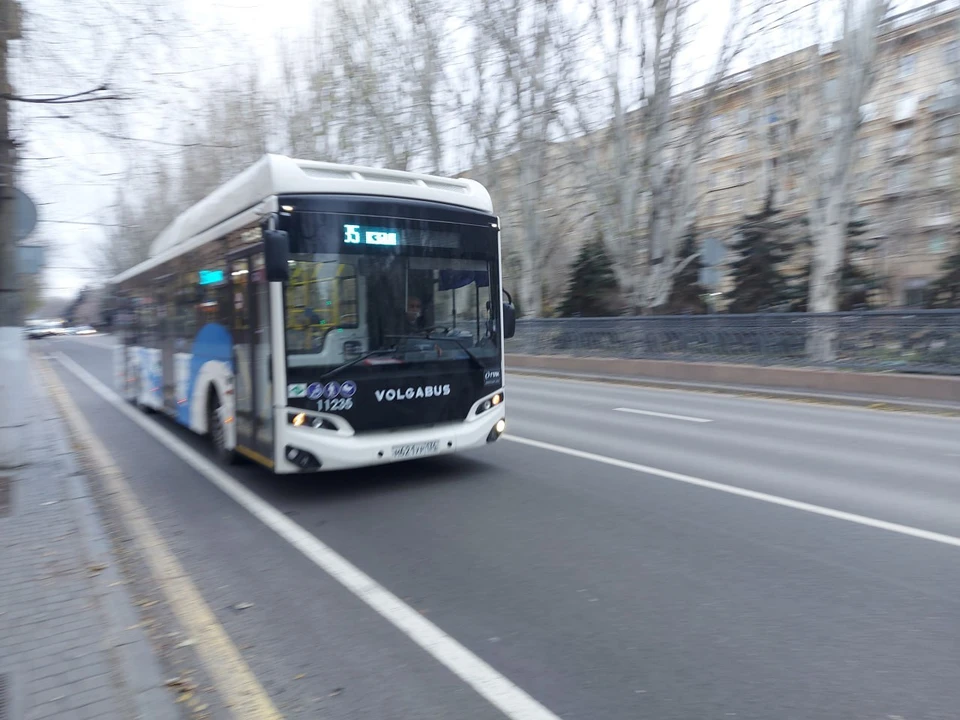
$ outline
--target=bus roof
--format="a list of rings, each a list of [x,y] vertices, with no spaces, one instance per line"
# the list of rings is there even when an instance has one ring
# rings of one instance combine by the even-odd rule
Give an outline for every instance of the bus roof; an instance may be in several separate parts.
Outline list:
[[[298,159],[268,153],[238,175],[220,186],[174,219],[158,236],[151,245],[149,259],[111,279],[112,284],[128,279],[178,254],[176,249],[202,233],[274,196],[293,194],[330,194],[363,195],[433,201],[493,213],[489,192],[474,180],[438,177],[424,174]]]

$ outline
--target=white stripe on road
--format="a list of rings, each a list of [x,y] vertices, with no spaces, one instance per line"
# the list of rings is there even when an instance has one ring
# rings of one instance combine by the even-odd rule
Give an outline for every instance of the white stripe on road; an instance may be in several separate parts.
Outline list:
[[[512,720],[560,720],[557,716],[488,664],[333,550],[247,488],[205,456],[187,445],[155,421],[132,407],[101,382],[67,356],[57,352],[57,359],[63,366],[103,399],[143,429],[350,591]]]
[[[695,486],[844,521],[903,535],[960,548],[960,537],[943,534],[799,501],[656,468],[597,454],[556,445],[532,439],[505,434],[502,439],[513,442],[633,471]]]
[[[632,408],[614,408],[615,411],[619,412],[650,416],[697,423],[709,423],[714,421],[709,419],[680,415],[649,411]]]

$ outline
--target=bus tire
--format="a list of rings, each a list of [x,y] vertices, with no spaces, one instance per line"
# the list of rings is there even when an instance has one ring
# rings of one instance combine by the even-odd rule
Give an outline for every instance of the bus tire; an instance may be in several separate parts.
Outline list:
[[[223,462],[230,465],[235,464],[237,460],[237,453],[233,450],[225,447],[225,428],[219,411],[221,406],[218,394],[214,389],[209,392],[208,411],[208,432],[216,457]]]

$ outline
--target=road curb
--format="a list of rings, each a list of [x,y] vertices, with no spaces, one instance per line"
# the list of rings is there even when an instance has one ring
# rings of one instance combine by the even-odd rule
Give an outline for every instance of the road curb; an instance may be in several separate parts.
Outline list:
[[[877,398],[824,394],[802,391],[757,387],[746,387],[705,383],[692,383],[645,378],[559,371],[550,369],[522,368],[507,368],[508,375],[585,381],[666,390],[674,390],[706,394],[722,394],[754,399],[787,401],[894,412],[909,412],[947,417],[960,417],[960,406],[947,404],[926,403],[895,398]]]
[[[56,398],[47,394],[57,412],[59,450],[67,473],[65,500],[71,504],[91,571],[95,597],[103,613],[108,634],[102,639],[103,646],[115,655],[116,667],[132,700],[137,717],[143,720],[180,720],[184,717],[165,686],[165,678],[152,645],[143,628],[125,579],[119,570],[120,560],[104,527],[103,518],[94,498],[90,480],[82,471],[77,452],[72,445],[73,431]],[[45,361],[33,357],[33,368],[40,376],[53,370],[40,364]]]

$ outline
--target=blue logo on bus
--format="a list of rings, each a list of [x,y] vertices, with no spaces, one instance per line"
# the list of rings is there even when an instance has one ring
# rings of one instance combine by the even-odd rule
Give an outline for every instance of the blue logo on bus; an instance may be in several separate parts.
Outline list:
[[[336,381],[330,381],[325,387],[323,393],[325,398],[330,399],[334,399],[340,394],[341,388],[340,384]]]
[[[315,382],[310,384],[307,389],[307,395],[309,399],[314,400],[318,400],[323,396],[324,392],[324,385]]]
[[[344,398],[351,398],[355,394],[357,387],[355,382],[351,380],[348,380],[343,382],[340,388],[340,396]]]

